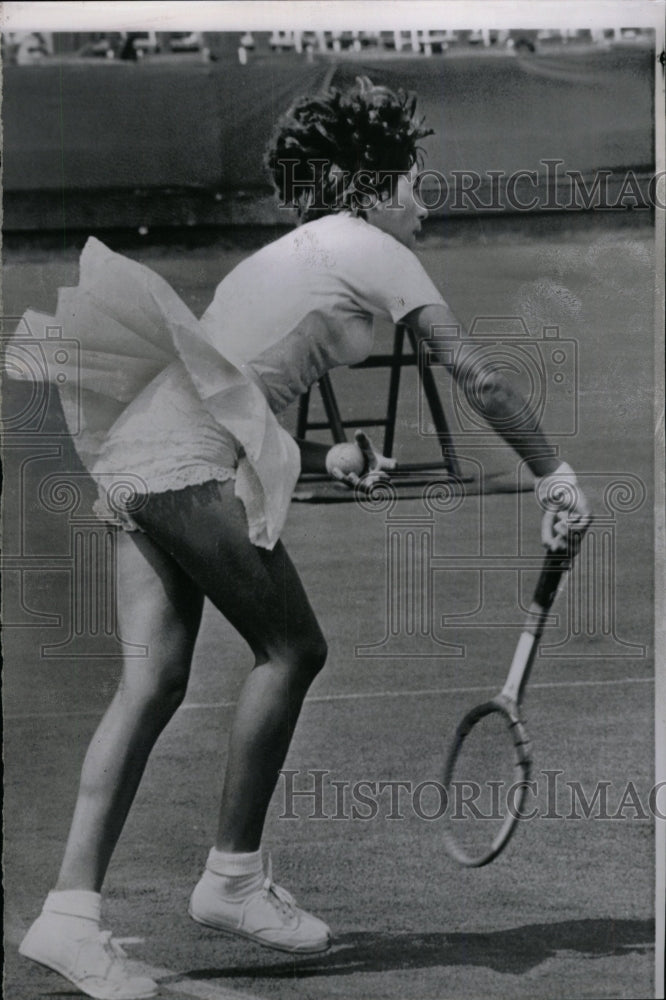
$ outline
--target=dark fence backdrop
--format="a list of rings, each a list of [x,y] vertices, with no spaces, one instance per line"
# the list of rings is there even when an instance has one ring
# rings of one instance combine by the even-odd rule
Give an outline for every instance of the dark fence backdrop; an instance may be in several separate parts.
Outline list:
[[[143,60],[139,63],[61,61],[27,67],[7,66],[3,72],[5,230],[183,224],[280,222],[262,164],[263,148],[277,118],[297,94],[317,91],[327,80],[344,87],[362,73],[376,81],[418,92],[420,111],[437,134],[425,141],[428,168],[443,173],[452,189],[472,183],[455,179],[454,171],[477,172],[483,179],[475,197],[489,202],[488,172],[538,171],[538,187],[554,183],[543,164],[547,159],[564,161],[558,172],[577,171],[590,183],[598,171],[607,170],[617,187],[629,168],[645,179],[653,168],[653,51],[620,47],[574,54],[442,58],[342,59],[336,67],[328,60],[313,63],[288,55],[253,61],[244,66],[229,60],[208,64]],[[447,204],[436,204],[437,213],[475,210],[473,200],[459,195],[457,206],[451,193]],[[536,185],[523,179],[521,200],[530,201]],[[541,190],[537,208],[549,207],[547,191]]]

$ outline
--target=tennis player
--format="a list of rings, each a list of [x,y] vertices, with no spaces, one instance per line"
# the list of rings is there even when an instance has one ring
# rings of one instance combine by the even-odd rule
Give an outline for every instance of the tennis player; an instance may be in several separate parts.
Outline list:
[[[292,440],[275,416],[333,366],[360,362],[372,349],[374,316],[408,324],[423,339],[434,326],[457,322],[412,250],[426,212],[414,192],[420,141],[428,133],[415,116],[415,100],[361,79],[351,91],[300,99],[282,119],[268,149],[267,162],[282,202],[296,207],[302,224],[242,262],[221,282],[206,313],[197,321],[167,283],[149,270],[90,239],[82,253],[78,288],[61,291],[56,318],[25,314],[30,330],[57,325],[81,343],[81,365],[62,388],[61,399],[80,457],[99,487],[98,515],[117,524],[118,613],[122,638],[146,646],[147,657],[126,659],[118,689],[86,753],[75,811],[58,879],[20,947],[21,954],[62,974],[84,993],[102,1000],[140,1000],[158,991],[153,980],[131,974],[109,932],[100,932],[100,889],[153,745],[183,699],[206,596],[247,641],[255,659],[236,706],[216,838],[188,906],[194,921],[299,956],[328,949],[330,929],[276,885],[262,855],[262,832],[268,807],[309,685],[326,662],[326,644],[300,581],[280,539],[294,486],[301,471],[324,472],[327,446]],[[451,367],[473,404],[530,465],[544,507],[543,538],[550,545],[585,523],[589,510],[570,467],[561,463],[538,426],[524,427],[524,401],[498,372],[490,376],[462,351]],[[392,465],[359,433],[366,464],[365,479],[388,474]],[[353,484],[357,479],[334,469],[334,475]]]

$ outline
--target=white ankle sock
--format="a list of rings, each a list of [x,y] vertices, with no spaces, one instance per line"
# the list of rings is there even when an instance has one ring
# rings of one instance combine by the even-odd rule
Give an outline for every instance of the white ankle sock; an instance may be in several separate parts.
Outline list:
[[[261,849],[255,852],[247,853],[239,853],[225,852],[212,848],[208,856],[205,875],[208,881],[214,881],[216,890],[229,901],[239,901],[244,899],[250,894],[261,888],[264,878],[262,855]]]
[[[262,853],[261,848],[255,852],[247,853],[236,853],[220,851],[212,847],[207,858],[206,868],[215,874],[226,876],[242,876],[263,873]]]
[[[57,913],[64,916],[76,917],[93,921],[99,923],[101,912],[101,897],[99,893],[85,890],[56,890],[49,892],[43,907],[44,912]]]

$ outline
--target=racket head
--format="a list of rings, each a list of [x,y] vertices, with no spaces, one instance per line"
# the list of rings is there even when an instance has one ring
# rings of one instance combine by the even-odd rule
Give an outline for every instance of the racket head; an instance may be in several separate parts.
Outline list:
[[[466,741],[481,721],[494,714],[502,724],[503,738],[512,746],[515,780],[513,786],[519,790],[512,800],[511,809],[506,809],[500,828],[488,841],[487,846],[472,850],[458,839],[452,830],[456,820],[448,820],[443,835],[444,848],[453,860],[466,867],[481,867],[491,862],[504,850],[512,836],[521,817],[529,789],[528,785],[532,764],[529,740],[516,703],[499,694],[492,699],[474,707],[464,716],[457,727],[445,762],[443,783],[450,804],[453,799],[454,782],[458,779]]]

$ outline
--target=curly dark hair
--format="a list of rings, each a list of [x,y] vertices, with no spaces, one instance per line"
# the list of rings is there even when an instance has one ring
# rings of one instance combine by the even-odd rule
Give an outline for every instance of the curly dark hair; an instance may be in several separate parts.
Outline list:
[[[356,86],[344,94],[334,88],[319,96],[299,98],[280,120],[266,150],[265,161],[283,205],[296,208],[300,221],[304,222],[347,209],[360,216],[371,203],[371,199],[386,197],[397,175],[408,172],[421,159],[422,149],[418,144],[421,139],[433,133],[415,116],[416,96],[372,84],[368,78],[358,78]]]

